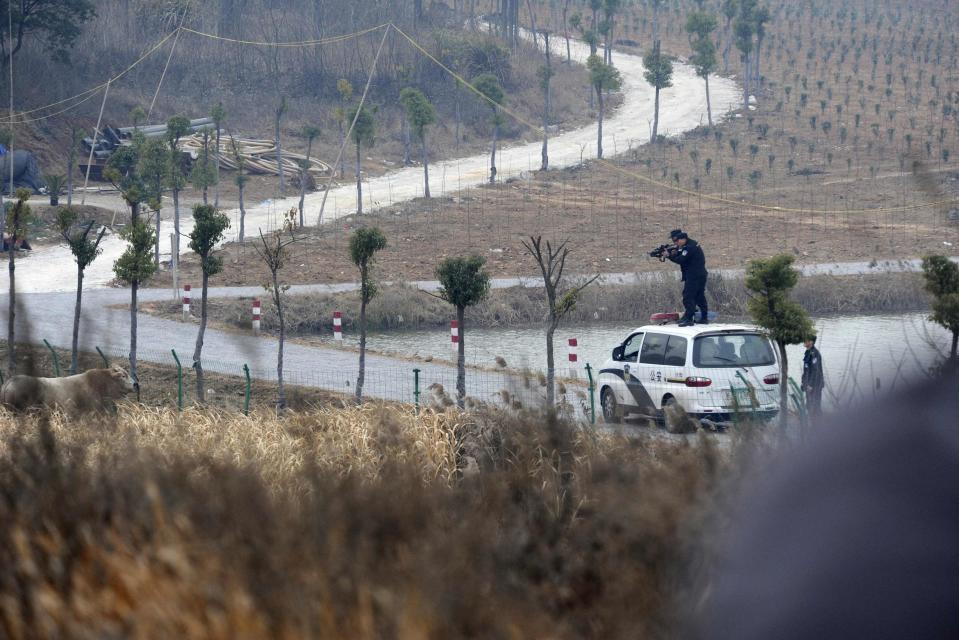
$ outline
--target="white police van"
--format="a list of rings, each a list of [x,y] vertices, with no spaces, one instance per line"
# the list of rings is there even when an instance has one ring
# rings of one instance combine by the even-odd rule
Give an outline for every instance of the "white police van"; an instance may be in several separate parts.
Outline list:
[[[676,401],[691,415],[720,424],[729,422],[734,414],[748,412],[763,419],[774,417],[779,411],[779,365],[774,345],[761,329],[745,325],[711,323],[682,327],[673,324],[649,325],[635,329],[613,350],[611,359],[606,361],[599,373],[597,385],[605,422],[618,422],[630,413],[661,420],[664,405]]]

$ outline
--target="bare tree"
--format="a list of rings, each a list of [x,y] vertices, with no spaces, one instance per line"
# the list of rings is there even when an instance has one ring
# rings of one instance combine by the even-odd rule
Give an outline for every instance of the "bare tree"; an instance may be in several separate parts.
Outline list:
[[[294,234],[297,212],[296,208],[292,208],[286,213],[284,221],[281,227],[265,235],[260,229],[259,234],[259,243],[255,243],[254,247],[258,256],[268,268],[272,277],[266,287],[277,310],[279,326],[279,336],[277,362],[278,390],[277,405],[278,411],[286,408],[286,397],[283,379],[283,358],[285,338],[285,322],[283,314],[283,293],[289,289],[289,285],[281,284],[279,280],[279,271],[285,264],[290,255],[289,247],[298,240]]]
[[[532,236],[527,240],[521,241],[524,247],[537,263],[541,271],[547,299],[546,336],[547,371],[547,408],[553,408],[555,400],[555,370],[553,338],[560,321],[574,310],[579,294],[600,276],[597,274],[582,284],[562,292],[561,284],[566,260],[570,252],[567,239],[555,247],[547,240],[544,249],[542,236]]]

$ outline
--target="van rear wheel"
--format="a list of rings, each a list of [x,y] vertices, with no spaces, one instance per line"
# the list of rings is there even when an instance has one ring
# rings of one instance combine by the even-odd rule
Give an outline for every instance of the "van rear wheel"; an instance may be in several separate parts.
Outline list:
[[[603,389],[601,396],[601,403],[604,421],[609,424],[617,424],[621,422],[618,405],[615,395],[609,387]]]

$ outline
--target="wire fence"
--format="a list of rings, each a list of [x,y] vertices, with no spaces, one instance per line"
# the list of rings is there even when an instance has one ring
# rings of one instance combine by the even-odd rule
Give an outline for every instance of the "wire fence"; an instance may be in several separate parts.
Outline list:
[[[382,366],[373,359],[365,369],[362,393],[364,398],[438,408],[455,405],[457,372],[455,366],[411,362],[409,366]],[[276,367],[221,360],[203,357],[202,361],[205,383],[205,403],[236,410],[246,409],[252,404],[275,404],[278,393],[278,372]],[[171,404],[183,407],[197,402],[196,377],[191,356],[170,351],[138,349],[138,380],[146,400],[153,404]],[[492,404],[516,410],[543,407],[546,401],[546,379],[543,373],[505,370],[499,371],[468,368],[466,372],[466,405]],[[299,407],[339,401],[350,402],[355,397],[359,366],[319,366],[308,370],[284,367],[283,380],[288,406]],[[591,421],[595,420],[595,398],[590,402],[591,386],[587,381],[593,369],[587,364],[581,371],[581,379],[558,378],[555,386],[557,406],[567,415]],[[84,354],[81,369],[128,362],[129,352],[121,347],[96,347],[97,355]],[[40,362],[39,374],[57,375],[54,360]],[[65,375],[64,360],[69,363],[69,355],[60,354],[60,373]]]

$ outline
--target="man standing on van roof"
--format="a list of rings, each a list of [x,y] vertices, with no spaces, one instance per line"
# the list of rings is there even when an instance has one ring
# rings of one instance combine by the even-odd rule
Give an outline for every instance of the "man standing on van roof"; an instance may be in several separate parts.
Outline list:
[[[678,326],[693,326],[696,308],[700,308],[701,316],[700,324],[708,324],[708,311],[705,290],[708,274],[705,265],[705,257],[702,249],[699,244],[680,229],[671,231],[671,238],[676,246],[664,256],[671,261],[680,265],[682,274],[683,288],[683,303],[685,312]]]
[[[821,416],[821,402],[824,380],[821,355],[815,345],[816,336],[808,336],[803,343],[806,348],[803,361],[803,370],[801,384],[806,396],[806,405],[810,417],[817,418]]]

